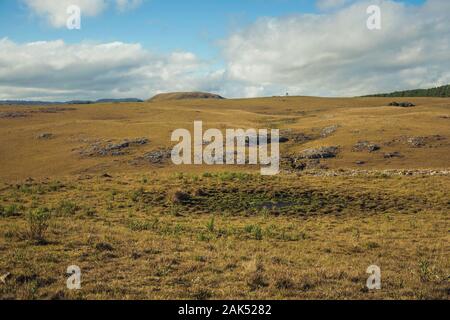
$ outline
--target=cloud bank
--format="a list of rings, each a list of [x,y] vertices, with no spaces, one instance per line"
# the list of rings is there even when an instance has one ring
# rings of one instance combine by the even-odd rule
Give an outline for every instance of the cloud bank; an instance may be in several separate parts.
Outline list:
[[[321,14],[295,15],[273,18],[263,18],[222,40],[221,47],[225,68],[219,69],[189,52],[175,52],[163,55],[156,54],[138,44],[120,43],[93,43],[67,44],[62,41],[40,42],[20,44],[6,39],[0,40],[0,99],[33,98],[58,100],[63,99],[89,99],[108,97],[130,97],[147,98],[159,92],[200,90],[214,92],[230,97],[245,97],[283,95],[286,91],[293,95],[349,96],[422,87],[431,87],[450,83],[450,0],[430,0],[421,6],[409,6],[393,1],[381,1],[382,29],[371,31],[366,28],[367,15],[366,10],[374,1],[359,1],[328,13]],[[92,14],[101,12],[105,1],[89,1]],[[53,2],[41,0],[40,3]]]
[[[262,86],[267,93],[280,93],[279,88],[284,88],[294,94],[321,95],[329,96],[358,95],[367,93],[408,88],[433,86],[450,82],[450,2],[445,0],[431,0],[421,7],[409,7],[397,2],[383,1],[380,4],[382,15],[382,30],[369,31],[366,26],[367,15],[365,10],[374,1],[361,1],[331,14],[321,15],[300,15],[281,18],[267,18],[261,19],[248,28],[228,38],[223,45],[230,79],[240,81],[249,86]]]
[[[168,55],[156,55],[144,49],[138,44],[130,44],[118,42],[99,44],[86,43],[78,44],[67,44],[62,41],[38,42],[18,44],[4,38],[0,43],[0,99],[26,98],[58,100],[65,99],[93,99],[101,97],[137,97],[148,98],[151,94],[173,90],[193,90],[198,87],[203,86],[215,76],[204,70],[207,66],[193,54],[188,52],[175,52]]]

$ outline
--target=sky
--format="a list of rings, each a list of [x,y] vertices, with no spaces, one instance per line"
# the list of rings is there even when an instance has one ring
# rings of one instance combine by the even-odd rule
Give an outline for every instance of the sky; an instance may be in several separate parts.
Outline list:
[[[422,87],[432,87],[450,83],[450,0],[310,0],[53,0],[0,0],[0,99],[61,100],[134,97],[146,99],[157,93],[176,91],[205,91],[217,93],[229,98],[283,95],[351,96]],[[81,7],[81,30],[70,30],[66,27],[67,9],[71,4]],[[368,18],[367,7],[376,4],[381,10],[381,30],[368,30],[366,23]]]

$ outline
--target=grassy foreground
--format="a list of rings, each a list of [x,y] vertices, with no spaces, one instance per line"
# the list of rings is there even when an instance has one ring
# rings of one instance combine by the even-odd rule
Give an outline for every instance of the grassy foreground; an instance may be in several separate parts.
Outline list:
[[[10,273],[0,285],[0,299],[322,299],[398,299],[448,299],[450,268],[449,242],[450,176],[386,176],[322,177],[290,174],[273,177],[263,177],[251,174],[222,172],[224,173],[129,175],[84,175],[56,180],[31,180],[21,183],[5,183],[0,186],[0,274]],[[380,266],[382,273],[382,290],[369,291],[366,287],[366,268],[373,264]],[[77,291],[66,290],[66,268],[75,264],[82,269],[82,289]]]
[[[344,98],[274,97],[255,99],[156,101],[142,103],[99,104],[43,107],[4,106],[0,113],[0,299],[331,299],[394,299],[449,299],[450,253],[450,191],[450,98],[405,98],[399,101],[412,102],[417,107],[405,108],[389,106],[393,98]],[[191,130],[195,120],[202,120],[205,128],[278,128],[287,141],[281,145],[282,174],[275,177],[260,177],[258,167],[173,166],[166,153],[173,145],[169,138],[174,129],[183,128]],[[366,287],[367,269],[371,264],[381,267],[382,290],[369,291]],[[71,291],[66,288],[67,268],[73,265],[81,267],[82,290]],[[305,151],[335,149],[337,154],[321,159],[304,159]],[[402,172],[399,176],[385,170]]]

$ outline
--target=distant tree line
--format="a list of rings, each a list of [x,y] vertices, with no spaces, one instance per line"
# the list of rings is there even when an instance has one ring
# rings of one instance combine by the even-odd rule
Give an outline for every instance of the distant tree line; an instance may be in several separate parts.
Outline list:
[[[443,86],[427,89],[420,89],[401,91],[395,91],[397,92],[379,94],[369,95],[366,97],[450,97],[450,85]]]

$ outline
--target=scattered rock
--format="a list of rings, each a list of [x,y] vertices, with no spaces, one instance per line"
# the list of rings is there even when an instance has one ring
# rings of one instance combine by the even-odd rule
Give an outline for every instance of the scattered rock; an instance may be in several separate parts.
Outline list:
[[[196,191],[195,189],[195,193],[194,195],[198,197],[203,197],[208,195],[208,194],[205,190],[201,189],[197,189]]]
[[[304,150],[300,155],[301,160],[302,159],[318,159],[335,158],[339,151],[339,149],[337,146],[328,146],[326,147],[312,148]]]
[[[54,107],[51,107],[47,108],[41,108],[37,110],[18,111],[2,112],[0,114],[0,118],[12,118],[10,119],[17,118],[22,118],[30,116],[33,114],[40,113],[56,113],[75,110],[77,109],[73,108],[68,108]]]
[[[139,138],[130,140],[126,139],[119,143],[110,143],[105,146],[103,143],[99,142],[94,143],[88,148],[81,151],[80,154],[84,156],[121,156],[126,154],[127,149],[133,146],[141,146],[146,144],[150,141],[146,138]]]
[[[356,152],[360,152],[364,151],[373,152],[377,151],[381,148],[377,144],[371,143],[367,141],[359,141],[358,143],[354,145],[352,151]]]
[[[398,144],[405,144],[411,147],[415,148],[419,148],[427,146],[431,148],[432,147],[438,147],[446,144],[441,142],[447,139],[446,137],[441,135],[434,135],[430,136],[403,136],[395,138],[383,144],[387,146],[392,146]]]
[[[305,143],[305,142],[313,140],[313,137],[310,136],[303,133],[293,132],[290,130],[283,130],[281,131],[280,132],[280,141],[281,143],[285,142],[292,141],[296,143]]]
[[[319,159],[304,159],[297,157],[287,157],[283,159],[282,160],[282,166],[286,168],[286,167],[290,170],[301,171],[309,169],[327,169],[327,167],[326,166],[321,164]]]
[[[420,148],[425,146],[426,144],[426,138],[424,137],[409,137],[408,139],[407,137],[407,142],[411,147],[416,148]]]
[[[6,119],[23,118],[28,116],[28,114],[24,112],[4,112],[0,113],[0,118]]]
[[[43,133],[38,135],[38,139],[47,140],[53,138],[53,134],[51,133]]]
[[[58,107],[49,107],[47,108],[41,108],[37,111],[35,112],[40,113],[56,113],[68,111],[73,111],[77,110],[76,108]]]
[[[364,161],[356,161],[355,163],[358,165],[363,165],[367,163]]]
[[[302,174],[312,176],[321,176],[325,177],[346,176],[350,177],[359,176],[372,176],[376,177],[383,176],[381,177],[400,176],[450,176],[450,170],[424,169],[410,169],[412,170],[403,169],[374,170],[345,169],[340,169],[338,170],[306,170],[302,172]]]
[[[95,249],[97,249],[99,251],[113,251],[113,248],[111,244],[103,242],[102,242],[95,244]]]
[[[191,199],[191,195],[188,193],[180,191],[176,191],[170,194],[169,195],[169,200],[174,204],[184,204],[190,201]]]
[[[325,138],[335,133],[339,127],[338,125],[332,125],[334,126],[330,126],[323,129],[321,133],[321,137],[324,138]]]
[[[414,104],[410,102],[392,102],[388,105],[390,106],[403,107],[415,107],[415,104]]]
[[[397,151],[395,152],[389,153],[385,153],[384,156],[385,159],[394,158],[399,158],[403,156],[398,152]]]
[[[171,149],[160,149],[144,154],[143,158],[147,161],[154,164],[161,164],[165,162],[167,160],[171,158]]]

